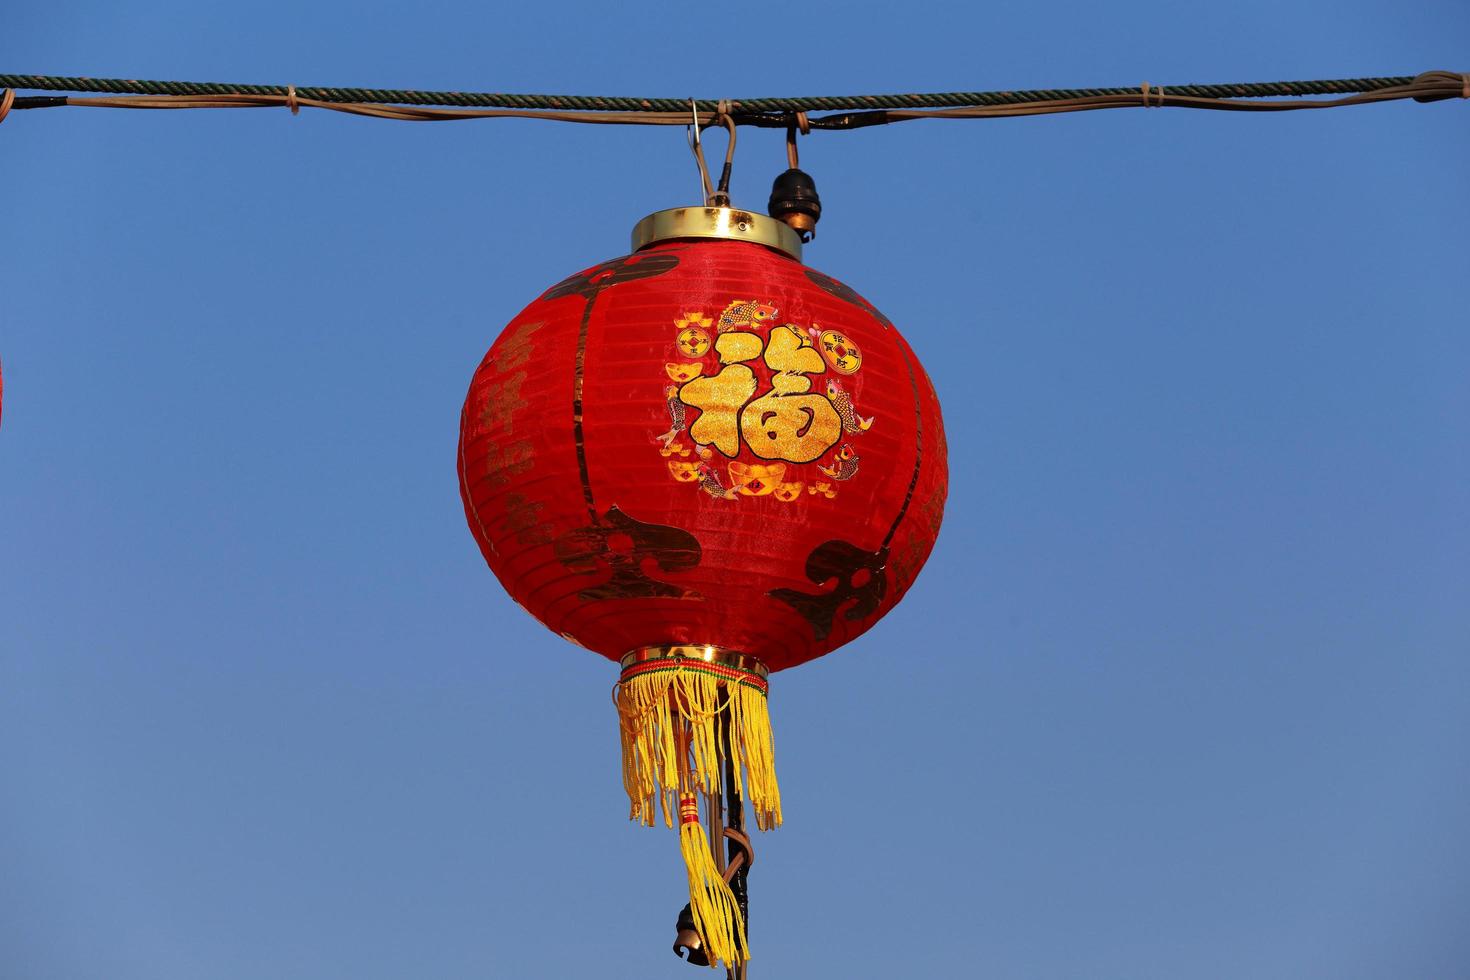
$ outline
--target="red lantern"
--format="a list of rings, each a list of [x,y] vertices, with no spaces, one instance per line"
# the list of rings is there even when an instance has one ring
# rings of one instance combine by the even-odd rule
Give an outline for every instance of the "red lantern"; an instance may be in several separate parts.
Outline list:
[[[555,284],[509,323],[474,375],[462,418],[459,469],[468,522],[492,570],[515,600],[552,631],[623,665],[618,701],[623,727],[625,781],[636,820],[679,817],[690,867],[693,912],[712,953],[731,963],[744,958],[743,928],[697,853],[702,843],[695,793],[717,794],[727,776],[764,829],[781,820],[765,701],[768,674],[826,654],[871,628],[909,589],[935,542],[946,494],[946,449],[938,401],[928,377],[892,323],[849,287],[800,263],[800,238],[774,219],[726,208],[690,208],[656,213],[636,226],[633,251]]]

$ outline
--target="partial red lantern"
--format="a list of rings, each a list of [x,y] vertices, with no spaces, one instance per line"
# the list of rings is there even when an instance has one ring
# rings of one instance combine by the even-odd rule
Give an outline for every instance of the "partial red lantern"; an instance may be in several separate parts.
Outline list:
[[[635,819],[693,822],[691,788],[718,793],[725,758],[734,762],[733,779],[763,828],[781,822],[765,697],[768,675],[826,654],[866,631],[904,596],[930,553],[940,525],[947,488],[945,440],[937,397],[917,358],[891,322],[846,284],[800,264],[800,238],[772,218],[724,208],[688,208],[651,215],[634,230],[634,252],[578,273],[551,287],[510,322],[475,373],[462,416],[459,469],[467,520],[492,570],[515,600],[551,630],[624,666],[620,686],[625,779]],[[727,707],[733,715],[716,735],[714,713]]]

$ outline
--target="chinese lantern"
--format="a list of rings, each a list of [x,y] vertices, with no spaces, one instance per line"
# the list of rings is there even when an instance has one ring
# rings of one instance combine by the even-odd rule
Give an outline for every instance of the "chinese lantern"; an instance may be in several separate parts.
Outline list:
[[[699,812],[731,792],[765,830],[782,822],[767,704],[768,675],[826,654],[866,631],[905,595],[934,545],[947,491],[946,448],[938,401],[928,377],[892,323],[848,286],[801,264],[798,233],[772,218],[719,206],[660,211],[636,225],[632,253],[578,273],[551,287],[510,322],[475,372],[462,417],[458,466],[467,520],[491,569],[514,599],[552,631],[621,665],[617,699],[622,735],[624,781],[635,821],[677,823],[690,878],[692,920],[711,957],[734,964],[746,958],[743,913],[712,860]]]

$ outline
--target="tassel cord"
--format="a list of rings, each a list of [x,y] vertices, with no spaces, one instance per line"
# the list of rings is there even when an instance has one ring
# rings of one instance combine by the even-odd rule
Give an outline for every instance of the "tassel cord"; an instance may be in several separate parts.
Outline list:
[[[721,794],[728,782],[738,797],[751,803],[757,825],[763,830],[780,825],[780,797],[774,769],[774,749],[765,692],[748,684],[731,681],[686,665],[628,675],[614,689],[623,746],[624,786],[630,801],[630,818],[651,826],[657,812],[670,827],[678,794],[696,789],[706,796]],[[676,727],[687,731],[692,763],[689,773],[680,773],[677,760],[682,754],[672,735]]]

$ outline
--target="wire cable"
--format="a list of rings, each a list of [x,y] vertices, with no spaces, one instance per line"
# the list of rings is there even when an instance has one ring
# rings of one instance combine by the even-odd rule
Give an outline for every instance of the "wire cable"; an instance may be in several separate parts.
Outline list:
[[[704,127],[726,119],[732,124],[786,129],[798,114],[812,130],[846,130],[918,119],[975,119],[1138,107],[1163,107],[1241,111],[1283,111],[1336,107],[1409,99],[1421,102],[1470,97],[1470,74],[1433,70],[1416,76],[1255,83],[1134,87],[723,100],[692,100],[694,118]],[[643,99],[602,96],[563,96],[156,81],[0,74],[0,88],[111,94],[100,96],[14,96],[14,111],[67,106],[143,109],[172,109],[308,107],[404,121],[446,121],[482,118],[526,118],[595,124],[690,125],[690,102],[678,99]],[[834,111],[832,115],[806,118],[810,111]],[[1339,98],[1308,99],[1321,94]]]

